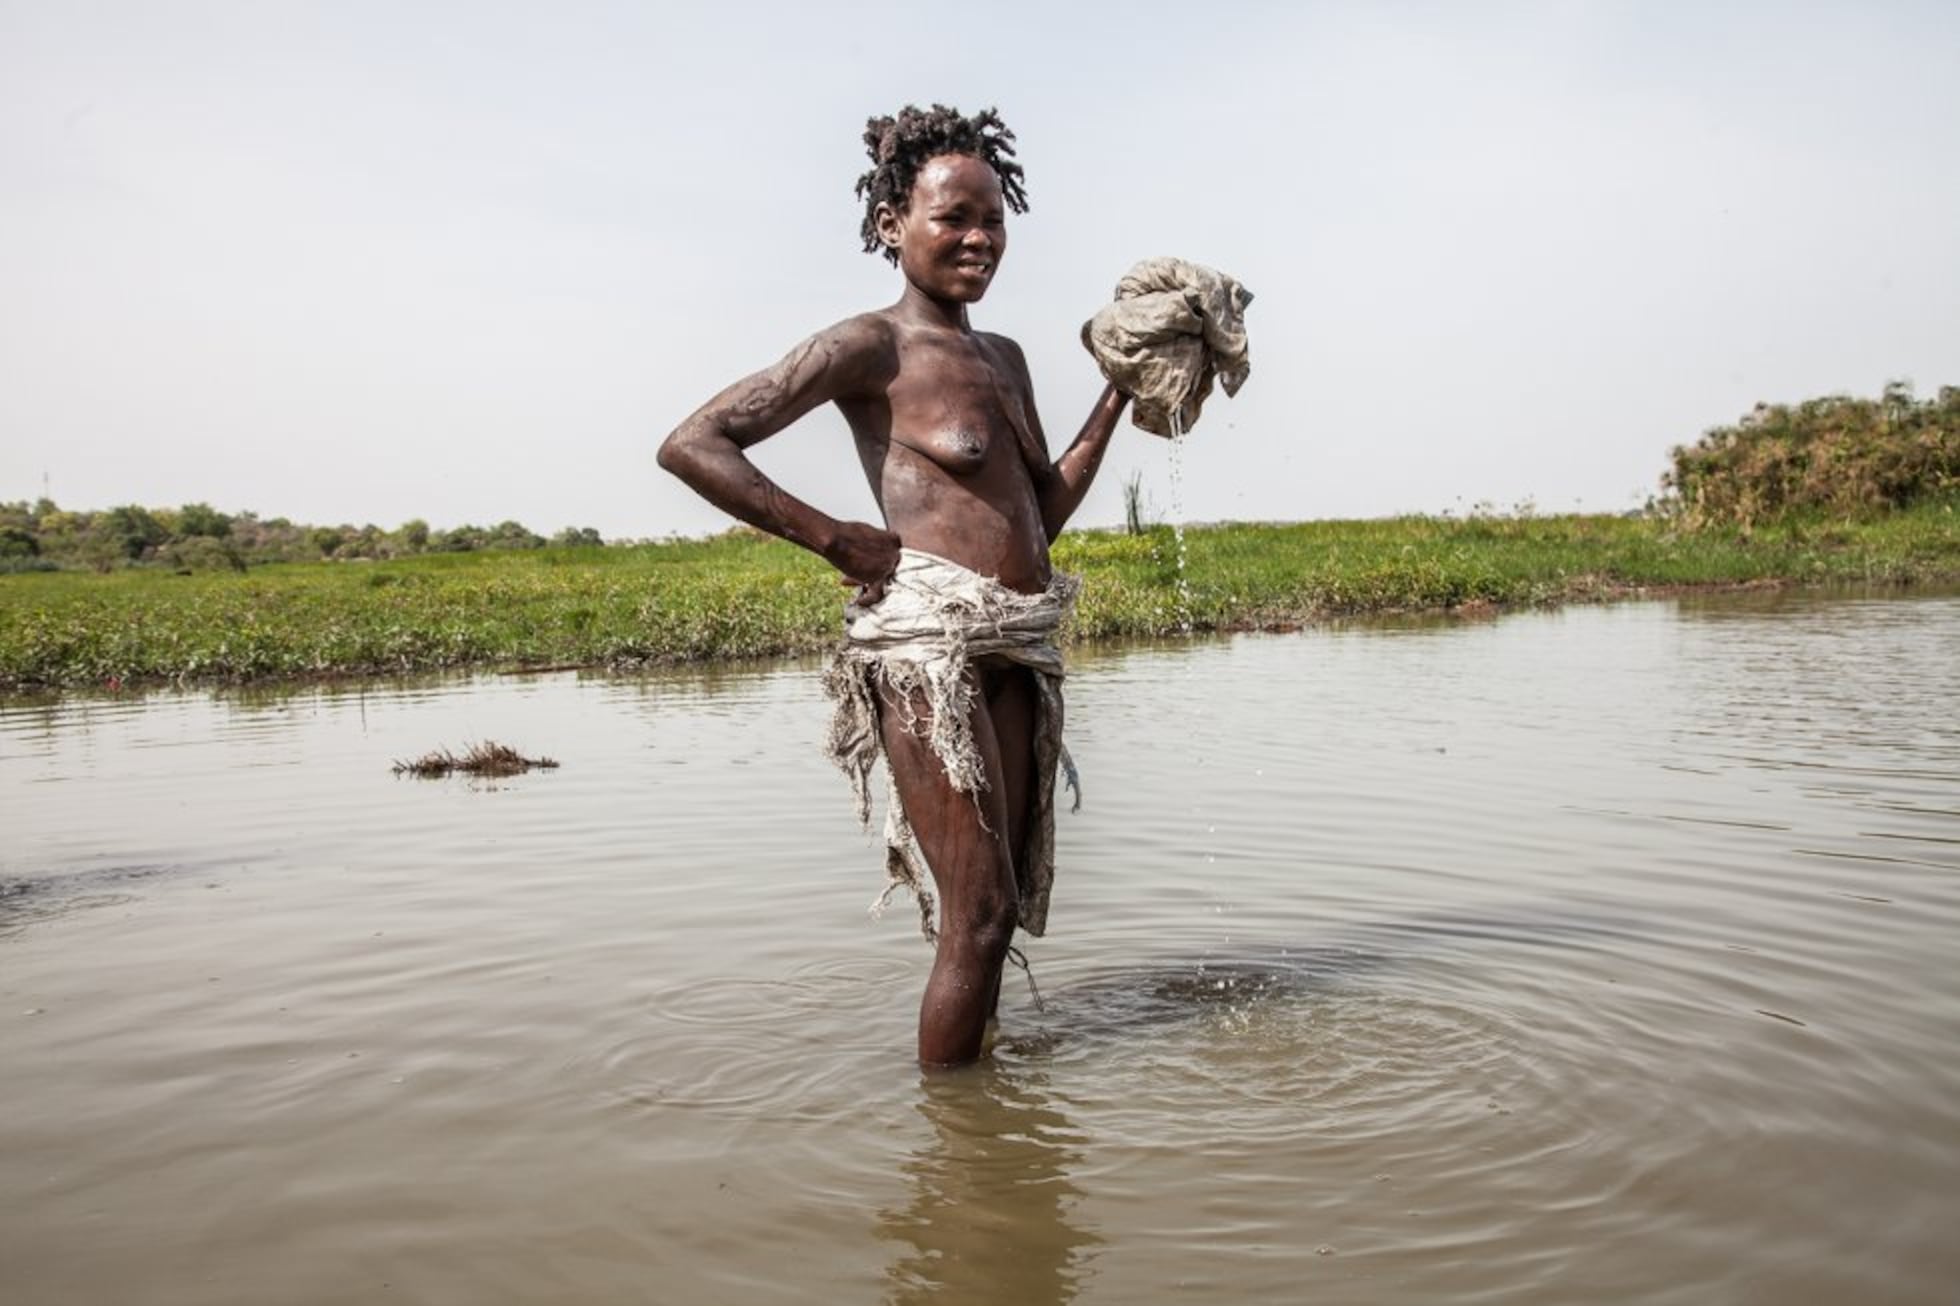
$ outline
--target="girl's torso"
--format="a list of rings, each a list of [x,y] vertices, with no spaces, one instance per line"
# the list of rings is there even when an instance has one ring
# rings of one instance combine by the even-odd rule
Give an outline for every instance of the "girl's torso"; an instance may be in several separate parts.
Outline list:
[[[1053,471],[1033,429],[1030,398],[1010,343],[989,334],[892,322],[897,367],[882,394],[838,401],[853,430],[862,464],[890,528],[906,546],[938,555],[1023,592],[1040,592],[1049,580],[1048,542],[1037,497],[1036,482]]]

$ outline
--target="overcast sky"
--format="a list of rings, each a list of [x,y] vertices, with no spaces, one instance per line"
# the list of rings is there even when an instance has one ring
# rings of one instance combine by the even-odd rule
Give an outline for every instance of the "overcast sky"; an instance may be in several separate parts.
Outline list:
[[[1219,266],[1252,288],[1252,379],[1236,401],[1214,400],[1184,450],[1184,514],[1191,520],[1372,516],[1534,500],[1541,510],[1631,508],[1655,488],[1669,448],[1766,400],[1960,382],[1960,6],[1951,3],[1125,4],[336,3],[0,0],[0,500],[51,495],[71,508],[200,501],[310,522],[593,524],[609,537],[704,533],[725,523],[653,465],[656,441],[700,401],[825,323],[897,298],[897,273],[856,247],[863,119],[910,102],[998,107],[1019,138],[1031,202],[975,323],[1022,341],[1057,453],[1101,386],[1077,332],[1134,259],[1166,252]],[[839,417],[824,411],[757,451],[787,487],[838,515],[875,512]],[[1126,426],[1078,522],[1114,524],[1132,471],[1164,512],[1172,499],[1166,444]]]

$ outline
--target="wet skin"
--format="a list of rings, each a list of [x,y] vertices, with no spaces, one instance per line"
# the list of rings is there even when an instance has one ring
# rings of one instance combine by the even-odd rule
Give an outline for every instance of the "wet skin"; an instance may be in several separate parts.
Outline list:
[[[1067,451],[1050,460],[1021,347],[1006,337],[971,329],[966,306],[983,298],[1006,251],[1005,209],[996,173],[977,157],[942,154],[923,166],[903,210],[881,204],[875,215],[879,236],[898,256],[906,287],[895,305],[845,320],[814,334],[772,367],[734,383],[681,423],[660,447],[659,464],[732,516],[818,553],[874,602],[897,566],[899,545],[939,555],[1024,593],[1041,592],[1050,578],[1049,547],[1090,487],[1127,398],[1107,386]],[[1030,819],[1035,692],[1025,668],[977,664],[973,731],[988,782],[978,801],[953,789],[924,739],[898,724],[908,713],[885,710],[881,725],[888,756],[906,811],[940,892],[940,939],[921,1009],[918,1057],[928,1065],[961,1064],[979,1057],[1018,910],[1014,865]],[[834,519],[776,486],[743,453],[827,401],[844,413],[886,527]]]

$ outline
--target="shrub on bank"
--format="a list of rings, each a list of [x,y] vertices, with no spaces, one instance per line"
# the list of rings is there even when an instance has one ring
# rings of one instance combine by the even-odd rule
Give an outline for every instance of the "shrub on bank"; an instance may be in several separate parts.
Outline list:
[[[513,519],[489,528],[468,524],[433,532],[426,521],[413,518],[391,533],[373,524],[308,526],[279,517],[262,519],[252,512],[225,514],[200,501],[174,509],[129,505],[103,510],[64,510],[45,497],[37,501],[0,502],[0,571],[91,570],[104,573],[134,567],[158,567],[179,572],[321,560],[372,561],[439,553],[541,550],[547,540]],[[593,527],[566,527],[552,541],[560,546],[599,547],[605,543]]]
[[[1857,518],[1899,508],[1960,489],[1960,387],[1942,387],[1935,398],[1917,401],[1908,382],[1893,382],[1877,400],[1834,395],[1793,405],[1761,404],[1735,424],[1711,429],[1695,445],[1675,447],[1663,484],[1673,496],[1671,505],[1693,526],[1731,525],[1747,529],[1792,514],[1812,513]]]

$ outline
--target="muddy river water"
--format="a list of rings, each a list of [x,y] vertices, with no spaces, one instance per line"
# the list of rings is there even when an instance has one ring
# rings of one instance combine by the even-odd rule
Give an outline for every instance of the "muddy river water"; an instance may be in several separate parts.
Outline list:
[[[1079,652],[1069,685],[1071,738],[1087,801],[1061,822],[1051,934],[1027,947],[1044,1005],[1011,973],[998,1052],[977,1070],[923,1075],[911,1061],[914,1009],[930,956],[906,907],[869,921],[881,860],[818,751],[826,711],[809,664],[635,677],[559,675],[247,694],[78,697],[0,705],[0,1299],[12,1306],[88,1303],[663,1302],[1948,1303],[1960,1298],[1960,595],[1733,596]],[[562,768],[489,783],[395,779],[391,760],[482,738],[554,756]]]

